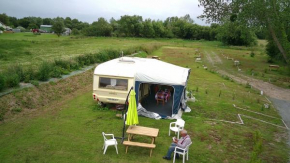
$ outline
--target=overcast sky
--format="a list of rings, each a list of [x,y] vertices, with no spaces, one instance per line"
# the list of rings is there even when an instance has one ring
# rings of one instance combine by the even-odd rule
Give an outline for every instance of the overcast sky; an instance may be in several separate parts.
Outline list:
[[[103,17],[108,20],[112,17],[119,19],[123,15],[139,15],[143,17],[143,19],[147,18],[164,20],[168,17],[175,16],[181,17],[188,13],[194,19],[195,23],[202,25],[206,23],[196,18],[202,13],[202,8],[198,8],[198,0],[49,0],[45,1],[41,0],[0,0],[0,13],[5,13],[10,16],[13,16],[19,18],[30,16],[42,17],[43,18],[48,17],[53,18],[58,16],[63,17],[67,17],[76,18],[82,21],[90,23],[97,20],[99,17]]]

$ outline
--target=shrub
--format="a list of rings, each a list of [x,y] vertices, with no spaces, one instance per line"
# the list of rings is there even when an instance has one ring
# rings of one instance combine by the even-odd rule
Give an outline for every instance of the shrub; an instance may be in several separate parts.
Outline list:
[[[50,74],[52,70],[52,64],[51,64],[47,62],[44,62],[40,65],[38,75],[38,79],[41,81],[46,81],[50,78]]]
[[[119,57],[119,51],[115,50],[105,50],[109,58],[109,59],[113,59]]]
[[[22,66],[19,64],[14,65],[9,67],[8,68],[6,71],[7,76],[10,76],[12,74],[17,74],[18,78],[19,76],[19,81],[24,81],[25,75],[24,77],[24,72]]]
[[[34,80],[36,76],[35,72],[32,67],[30,67],[24,71],[24,82],[28,83],[30,80]]]
[[[4,119],[4,113],[0,112],[0,121],[3,121]]]
[[[0,91],[4,89],[5,87],[5,76],[2,74],[0,74]]]
[[[11,111],[14,113],[23,111],[22,110],[22,108],[18,107],[14,108],[13,107]]]
[[[251,57],[254,57],[255,55],[254,51],[253,53],[252,51],[250,54]]]
[[[109,55],[108,57],[107,53],[103,52],[100,52],[98,55],[98,61],[100,62],[104,62],[109,60]]]
[[[74,35],[79,35],[80,33],[78,29],[74,28],[74,30],[73,28],[71,34]]]
[[[80,66],[78,62],[74,61],[70,61],[70,68],[73,70],[79,70],[80,68]]]
[[[35,80],[33,80],[32,79],[31,84],[35,86],[39,86],[39,82]]]
[[[19,76],[18,75],[14,73],[15,74],[11,73],[13,74],[6,75],[6,84],[5,85],[10,88],[11,87],[15,87],[19,85],[20,81]]]
[[[64,69],[70,70],[70,62],[65,60],[59,60],[61,59],[57,60],[54,61],[55,65],[60,67]]]
[[[63,68],[57,66],[53,67],[53,69],[51,73],[51,77],[58,78],[60,78],[62,74],[62,69]]]

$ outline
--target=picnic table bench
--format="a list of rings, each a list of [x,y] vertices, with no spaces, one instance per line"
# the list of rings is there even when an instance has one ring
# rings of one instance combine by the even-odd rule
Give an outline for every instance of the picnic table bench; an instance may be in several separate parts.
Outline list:
[[[269,65],[270,70],[275,69],[279,69],[279,65]]]

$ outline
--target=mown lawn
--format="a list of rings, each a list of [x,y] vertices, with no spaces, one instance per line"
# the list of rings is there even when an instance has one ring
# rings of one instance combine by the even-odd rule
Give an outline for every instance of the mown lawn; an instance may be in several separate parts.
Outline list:
[[[245,124],[243,125],[220,122],[212,119],[232,121],[238,121],[237,113],[250,116],[282,126],[282,121],[269,118],[252,113],[235,109],[233,104],[246,109],[277,117],[280,117],[273,106],[268,109],[262,109],[262,105],[267,102],[264,96],[260,96],[257,92],[227,79],[221,77],[217,74],[208,70],[203,69],[202,63],[195,63],[195,50],[203,45],[212,44],[217,43],[197,43],[193,44],[189,42],[176,43],[180,47],[166,46],[151,54],[160,56],[162,60],[182,66],[191,68],[191,73],[188,85],[188,90],[193,90],[193,93],[197,99],[196,103],[189,102],[192,112],[188,113],[184,113],[183,118],[186,122],[185,126],[192,138],[193,144],[190,149],[189,156],[189,162],[246,162],[262,160],[262,162],[287,162],[288,158],[288,149],[286,143],[287,133],[285,129],[277,127],[254,120],[243,118]],[[129,147],[129,153],[125,155],[125,146],[118,144],[119,155],[116,154],[114,147],[109,147],[105,156],[102,153],[103,138],[100,132],[113,133],[117,136],[121,136],[123,121],[115,116],[116,112],[109,110],[101,110],[97,108],[91,97],[91,90],[84,93],[79,93],[74,99],[64,100],[59,99],[62,103],[57,102],[37,111],[41,113],[34,116],[20,116],[16,119],[0,124],[0,158],[1,162],[110,162],[154,162],[169,162],[162,159],[165,154],[172,139],[168,135],[168,129],[169,123],[173,120],[157,120],[141,117],[139,120],[141,126],[154,127],[160,129],[159,135],[156,141],[157,148],[153,150],[153,157],[149,158],[149,149]],[[151,141],[147,138],[141,137],[136,137],[136,140],[143,141]],[[180,159],[176,162],[182,162]]]

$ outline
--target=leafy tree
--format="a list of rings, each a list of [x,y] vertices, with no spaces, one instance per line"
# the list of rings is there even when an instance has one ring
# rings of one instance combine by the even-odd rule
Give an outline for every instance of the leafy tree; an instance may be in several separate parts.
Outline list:
[[[103,18],[102,17],[98,19],[98,21],[93,23],[92,25],[96,27],[96,32],[97,36],[111,36],[113,29],[111,25]]]
[[[39,29],[39,27],[34,23],[30,23],[28,27],[26,28],[29,29]]]
[[[257,0],[221,0],[217,1],[207,0],[199,0],[199,5],[204,8],[203,14],[199,17],[208,20],[206,21],[220,22],[226,19],[233,18],[249,27],[261,26],[266,28],[271,38],[275,44],[282,56],[285,62],[288,63],[290,62],[290,42],[287,33],[290,20],[290,0],[277,0],[273,1]]]
[[[242,45],[248,46],[256,44],[256,41],[254,32],[253,32],[246,27],[245,27],[237,22],[226,21],[223,25],[219,26],[218,30],[217,39],[227,45],[231,45],[244,46]]]
[[[9,25],[9,17],[5,14],[7,13],[2,13],[4,14],[0,14],[0,21],[6,25]]]
[[[64,32],[65,32],[64,24],[62,19],[56,19],[54,22],[53,27],[52,25],[52,30],[56,33],[58,37]]]
[[[161,38],[159,37],[165,37],[165,29],[163,25],[163,22],[161,21],[152,21],[153,28],[155,33],[155,37]]]
[[[151,38],[155,37],[155,32],[152,24],[151,19],[146,19],[143,24],[143,32],[142,32],[144,37]]]
[[[19,26],[18,23],[18,19],[15,17],[10,17],[9,15],[9,24],[11,27],[15,27],[15,28]]]
[[[53,24],[53,20],[50,18],[44,18],[43,21],[43,25],[52,25]]]
[[[27,18],[29,17],[25,17],[20,19],[19,18],[18,23],[19,25],[25,28],[29,28],[28,27],[30,23],[29,19]]]
[[[72,29],[72,21],[70,17],[66,17],[64,21],[64,25],[68,28]]]
[[[142,18],[142,16],[138,16],[138,15],[131,16],[125,15],[126,16],[121,16],[121,19],[119,21],[120,29],[119,29],[121,33],[122,33],[126,36],[133,37],[140,37],[143,29]]]
[[[74,30],[73,28],[71,34],[74,35],[79,35],[80,33],[80,31],[79,30],[75,28]]]

